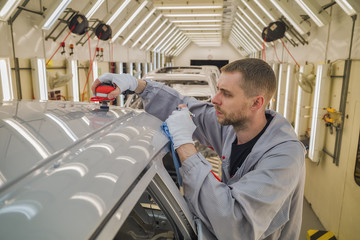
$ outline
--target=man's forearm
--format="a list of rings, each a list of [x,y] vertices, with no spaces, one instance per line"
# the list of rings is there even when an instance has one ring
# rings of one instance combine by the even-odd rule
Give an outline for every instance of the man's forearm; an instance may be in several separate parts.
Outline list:
[[[147,83],[146,82],[146,81],[142,79],[138,79],[138,85],[136,89],[135,88],[135,93],[140,94],[144,91],[145,88]]]
[[[195,148],[194,144],[190,143],[186,143],[188,144],[184,144],[177,148],[176,151],[178,153],[181,163],[185,161],[188,158],[193,155],[197,153],[196,149]]]

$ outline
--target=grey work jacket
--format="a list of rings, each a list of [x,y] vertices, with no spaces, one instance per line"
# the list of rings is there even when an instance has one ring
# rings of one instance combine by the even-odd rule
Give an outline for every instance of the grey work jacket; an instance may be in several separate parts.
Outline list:
[[[199,152],[184,161],[180,170],[183,178],[184,190],[185,197],[192,212],[199,217],[212,233],[219,239],[244,239],[248,240],[257,239],[271,239],[298,240],[301,227],[304,184],[305,180],[304,147],[297,139],[295,132],[289,122],[279,114],[270,110],[265,110],[274,117],[266,130],[256,143],[252,150],[234,176],[230,179],[229,172],[229,160],[231,153],[231,146],[236,137],[233,126],[223,126],[218,123],[213,104],[197,101],[196,99],[182,96],[174,90],[160,83],[147,80],[147,85],[144,91],[140,96],[143,100],[146,111],[164,121],[179,104],[187,104],[191,112],[195,114],[194,122],[197,127],[194,133],[193,137],[203,144],[214,148],[222,160],[222,182],[218,181],[211,172],[212,166]]]

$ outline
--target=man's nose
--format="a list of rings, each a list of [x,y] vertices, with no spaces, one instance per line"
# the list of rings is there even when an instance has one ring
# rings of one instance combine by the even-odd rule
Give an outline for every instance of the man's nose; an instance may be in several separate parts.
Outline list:
[[[219,96],[217,95],[219,95],[217,92],[216,94],[211,100],[212,103],[216,105],[219,105],[220,101],[219,100]]]

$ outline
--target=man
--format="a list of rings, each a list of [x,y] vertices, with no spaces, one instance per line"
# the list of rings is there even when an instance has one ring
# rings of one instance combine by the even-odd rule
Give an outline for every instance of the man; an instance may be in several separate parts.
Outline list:
[[[102,77],[94,83],[93,89],[102,81],[112,81],[120,88],[115,90],[114,96],[127,89],[134,90],[143,100],[147,112],[156,116],[167,123],[174,142],[174,146],[182,162],[181,172],[183,180],[185,197],[192,212],[199,217],[212,233],[219,239],[275,239],[298,240],[301,224],[305,173],[304,158],[305,150],[302,144],[298,141],[291,125],[278,113],[265,109],[276,89],[276,79],[270,66],[264,61],[257,59],[243,59],[231,63],[223,67],[218,82],[218,92],[212,100],[212,104],[198,101],[193,98],[183,97],[174,90],[159,83],[146,80],[136,80],[128,75],[109,75]],[[213,147],[222,159],[222,181],[218,181],[211,172],[211,165],[194,147],[192,136],[204,145]],[[183,107],[181,111],[172,111],[179,105]],[[196,115],[192,120],[189,115],[189,110]]]

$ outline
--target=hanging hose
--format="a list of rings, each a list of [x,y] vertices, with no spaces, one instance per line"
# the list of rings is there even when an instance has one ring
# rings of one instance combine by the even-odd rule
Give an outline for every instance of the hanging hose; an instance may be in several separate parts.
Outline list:
[[[95,58],[96,54],[96,50],[94,53],[93,59],[92,57],[91,59],[91,55],[90,38],[88,33],[89,48],[90,62],[90,66],[89,71],[87,77],[87,79],[84,86],[82,97],[82,101],[84,101],[85,90],[89,79],[90,73],[92,73],[92,75],[93,79],[94,78],[93,76],[93,72],[92,72],[93,68],[93,62]],[[95,49],[99,48],[98,47],[99,41],[101,36],[101,32],[100,35],[98,39],[97,44]]]
[[[277,54],[276,49],[275,43],[273,43],[274,51],[275,55],[277,59],[280,64],[282,63],[279,58]]]
[[[265,36],[263,43],[262,56],[262,60],[266,61],[265,48],[265,44],[266,38]]]
[[[299,64],[292,55],[288,49],[285,45],[283,41],[282,40],[281,38],[280,40],[282,43],[284,47],[292,58],[298,67],[300,68],[300,65]]]
[[[170,145],[172,156],[174,163],[174,165],[176,172],[179,186],[181,187],[182,185],[182,178],[180,174],[179,169],[181,167],[181,163],[179,159],[178,155],[175,150],[173,142],[172,137],[169,130],[166,122],[163,122],[163,124],[161,126],[162,129],[165,134],[166,134],[170,141]]]
[[[57,49],[54,53],[46,63],[46,67],[60,48],[65,42],[65,41],[68,37],[75,27],[75,24],[71,29],[67,36],[65,38],[61,43]]]

